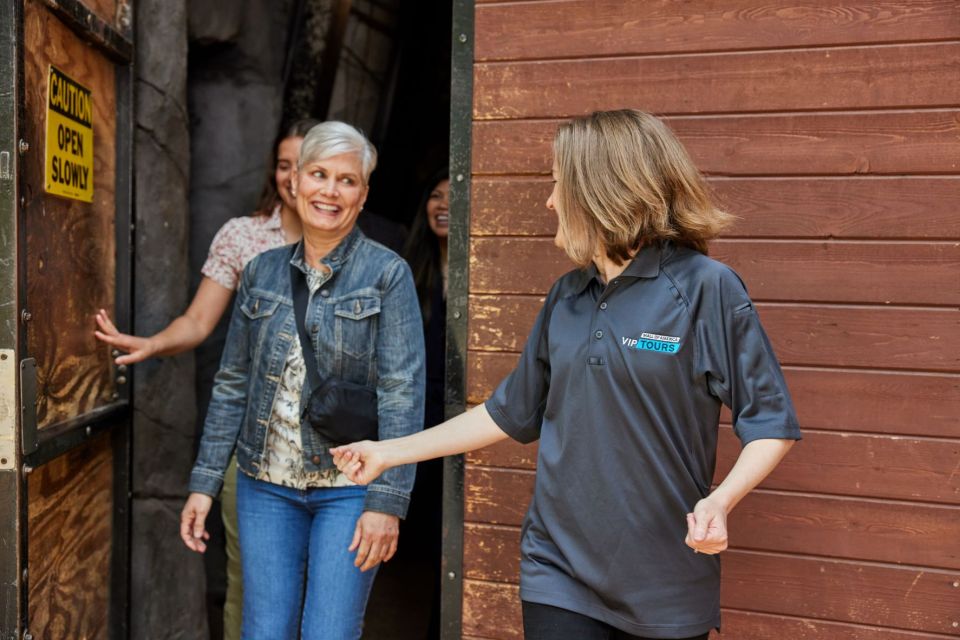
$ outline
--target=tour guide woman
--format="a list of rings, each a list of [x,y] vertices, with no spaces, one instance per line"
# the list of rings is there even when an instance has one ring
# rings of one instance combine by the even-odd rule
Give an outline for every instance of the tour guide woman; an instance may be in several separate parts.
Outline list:
[[[332,450],[339,468],[355,482],[367,483],[392,466],[472,450],[511,437],[524,443],[539,439],[536,486],[522,532],[521,596],[526,640],[617,638],[704,638],[719,622],[720,561],[716,555],[727,547],[727,515],[777,464],[801,433],[780,368],[741,280],[731,269],[706,257],[706,241],[720,231],[730,218],[711,204],[704,182],[678,141],[661,121],[640,111],[598,112],[561,125],[554,140],[554,189],[546,204],[559,218],[556,242],[580,268],[561,277],[550,290],[517,366],[486,403],[426,432],[397,440],[355,443]],[[730,406],[736,433],[744,446],[735,466],[712,493],[720,403]]]
[[[355,225],[368,192],[368,180],[377,159],[373,146],[353,126],[328,121],[312,128],[303,140],[293,189],[304,235],[301,243],[264,252],[245,266],[197,458],[181,520],[181,538],[190,549],[202,551],[206,535],[204,521],[235,447],[238,463],[237,499],[244,588],[242,638],[261,640],[294,638],[335,640],[359,638],[364,609],[377,565],[396,553],[399,518],[405,515],[414,478],[414,466],[399,466],[368,487],[356,486],[335,468],[328,447],[350,437],[356,412],[369,408],[375,437],[386,441],[422,429],[424,370],[422,328],[414,283],[408,265],[393,252],[367,239]],[[326,400],[328,422],[313,422],[315,399]],[[305,312],[294,314],[299,301]]]

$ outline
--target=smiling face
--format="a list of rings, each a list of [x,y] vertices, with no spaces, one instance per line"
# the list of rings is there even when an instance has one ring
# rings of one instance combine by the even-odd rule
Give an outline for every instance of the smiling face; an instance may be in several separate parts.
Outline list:
[[[435,186],[429,195],[426,205],[426,210],[429,227],[434,234],[443,241],[448,237],[449,227],[449,179],[443,179]]]
[[[295,176],[296,208],[306,233],[316,234],[327,240],[339,241],[351,231],[367,197],[368,187],[363,181],[362,165],[356,153],[345,153],[324,159],[307,162]]]
[[[296,200],[292,188],[292,178],[295,172],[303,139],[302,137],[289,137],[284,139],[278,144],[275,171],[275,182],[278,195],[284,207],[292,211],[296,211]]]

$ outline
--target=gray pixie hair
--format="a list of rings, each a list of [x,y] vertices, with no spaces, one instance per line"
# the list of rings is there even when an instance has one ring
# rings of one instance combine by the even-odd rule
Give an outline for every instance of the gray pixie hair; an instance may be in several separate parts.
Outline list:
[[[377,159],[377,152],[373,144],[356,128],[346,123],[339,121],[325,121],[311,128],[304,138],[301,148],[298,164],[298,170],[308,163],[323,160],[338,155],[349,153],[355,153],[360,160],[364,184],[368,183],[370,175],[376,167]]]

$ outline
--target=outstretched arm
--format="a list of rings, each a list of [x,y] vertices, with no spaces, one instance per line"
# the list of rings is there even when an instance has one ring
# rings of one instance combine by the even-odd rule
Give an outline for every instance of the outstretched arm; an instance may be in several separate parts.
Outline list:
[[[194,348],[210,335],[228,306],[233,292],[210,278],[204,277],[188,309],[157,334],[146,338],[120,333],[109,317],[105,310],[101,309],[95,316],[99,329],[95,334],[98,339],[127,353],[116,358],[116,364],[131,364],[145,360],[150,357],[174,355]]]
[[[685,541],[687,545],[699,553],[716,554],[726,549],[728,545],[728,536],[726,518],[736,505],[773,470],[794,444],[794,440],[778,439],[761,439],[752,441],[745,445],[734,466],[720,485],[709,495],[697,503],[692,513],[687,514],[688,533]]]
[[[340,470],[352,481],[358,484],[369,484],[384,471],[392,467],[465,452],[485,447],[508,437],[492,419],[483,403],[435,427],[405,437],[374,442],[364,441],[331,449],[335,462]]]

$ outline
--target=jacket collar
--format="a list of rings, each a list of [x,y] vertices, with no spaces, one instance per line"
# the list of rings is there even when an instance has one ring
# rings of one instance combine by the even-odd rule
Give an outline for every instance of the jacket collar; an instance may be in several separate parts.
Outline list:
[[[331,275],[336,273],[349,259],[359,245],[361,240],[364,236],[356,224],[349,234],[329,253],[320,261],[331,270]],[[302,239],[293,246],[290,263],[305,273],[307,268],[304,258],[304,240]]]

